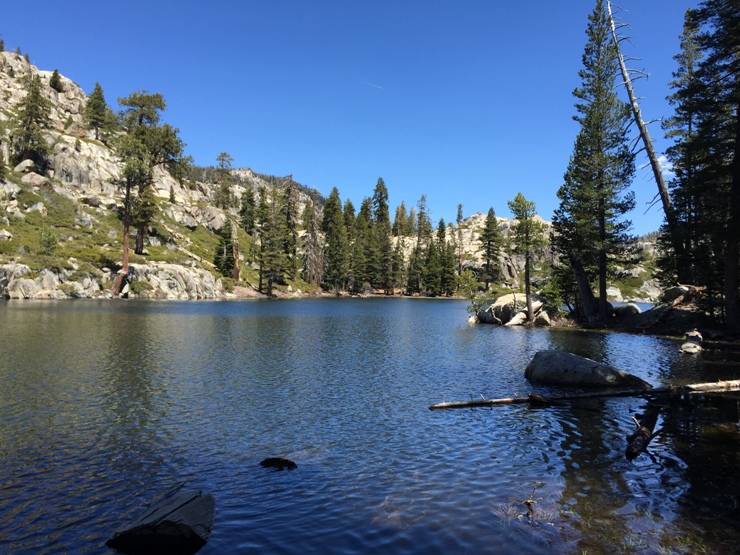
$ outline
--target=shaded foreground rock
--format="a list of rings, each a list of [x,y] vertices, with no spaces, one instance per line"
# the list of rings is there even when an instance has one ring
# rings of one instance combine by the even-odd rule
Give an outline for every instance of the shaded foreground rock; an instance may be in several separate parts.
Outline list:
[[[215,519],[215,499],[213,495],[181,490],[184,484],[180,484],[172,490],[155,500],[149,508],[130,523],[118,529],[106,542],[106,546],[123,553],[139,554],[144,553],[195,553],[207,543]]]
[[[595,387],[596,386],[623,387],[650,389],[652,386],[643,380],[635,376],[608,365],[603,364],[567,352],[554,350],[546,350],[537,352],[525,370],[525,377],[532,382],[555,385]]]

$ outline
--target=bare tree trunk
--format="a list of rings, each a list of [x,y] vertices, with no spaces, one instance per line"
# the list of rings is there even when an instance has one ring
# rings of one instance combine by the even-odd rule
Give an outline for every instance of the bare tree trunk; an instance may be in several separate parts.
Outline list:
[[[131,182],[127,178],[125,188],[123,226],[122,261],[122,269],[114,279],[111,293],[114,298],[120,295],[123,288],[125,278],[128,274],[129,266],[129,238],[131,214],[131,204],[130,200],[131,194]]]
[[[613,18],[611,1],[607,0],[613,41],[617,54],[620,69],[629,98],[635,123],[638,129],[648,157],[658,189],[659,194],[668,226],[672,246],[677,257],[682,260],[683,250],[683,245],[678,232],[675,214],[667,186],[663,176],[661,166],[646,125],[642,117],[638,102],[632,86],[632,82],[621,51],[615,23]]]
[[[582,263],[573,256],[569,255],[570,264],[576,280],[579,295],[584,316],[587,322],[591,323],[598,321],[598,315],[594,295],[584,269]]]
[[[231,220],[232,232],[232,252],[234,263],[233,268],[232,277],[236,283],[240,280],[239,252],[238,233],[238,228],[236,225],[235,221]]]
[[[147,224],[143,222],[139,222],[137,225],[137,234],[135,244],[134,252],[140,255],[144,253],[144,241],[146,233],[147,228]]]
[[[131,217],[131,185],[130,180],[127,179],[126,184],[126,189],[124,203],[124,217],[123,242],[122,265],[122,270],[124,273],[128,273],[129,265],[129,241]]]
[[[527,313],[528,322],[532,322],[534,319],[534,314],[531,297],[530,268],[531,254],[528,252],[525,256],[525,290]]]

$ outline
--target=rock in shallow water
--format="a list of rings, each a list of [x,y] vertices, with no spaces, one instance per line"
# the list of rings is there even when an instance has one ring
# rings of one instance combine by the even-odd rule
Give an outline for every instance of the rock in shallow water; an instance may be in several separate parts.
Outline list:
[[[608,365],[602,364],[595,361],[566,352],[554,350],[546,350],[537,352],[525,370],[525,377],[532,382],[554,385],[595,387],[593,386],[625,387],[647,389],[653,387],[643,380],[635,376]]]

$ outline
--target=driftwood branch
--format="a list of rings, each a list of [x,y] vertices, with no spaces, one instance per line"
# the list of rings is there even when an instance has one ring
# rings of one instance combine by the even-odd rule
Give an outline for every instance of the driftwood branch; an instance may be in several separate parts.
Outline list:
[[[698,393],[712,393],[719,392],[740,391],[740,380],[723,381],[675,386],[667,386],[648,389],[629,389],[607,390],[562,395],[547,397],[533,393],[531,393],[526,397],[520,397],[493,399],[487,399],[453,402],[445,402],[429,406],[429,410],[461,408],[489,407],[497,405],[528,404],[535,406],[546,406],[554,402],[571,400],[637,396],[652,396],[665,394],[672,395],[678,395]]]

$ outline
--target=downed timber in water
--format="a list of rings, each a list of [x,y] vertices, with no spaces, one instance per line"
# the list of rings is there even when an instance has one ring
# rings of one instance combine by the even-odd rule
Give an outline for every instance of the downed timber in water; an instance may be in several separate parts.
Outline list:
[[[659,432],[653,432],[661,409],[660,405],[651,401],[647,406],[642,416],[639,420],[633,416],[636,427],[635,431],[626,437],[628,444],[625,453],[626,458],[630,461],[635,459],[639,454],[647,450],[648,445]]]
[[[740,380],[723,381],[675,386],[667,386],[648,389],[641,388],[608,390],[568,394],[546,397],[532,392],[526,397],[521,397],[494,399],[472,399],[468,401],[450,402],[445,402],[429,406],[429,410],[460,408],[487,407],[498,405],[525,404],[540,406],[547,405],[557,401],[633,396],[650,396],[663,394],[676,395],[699,393],[710,393],[736,391],[740,391]]]
[[[210,493],[203,495],[202,492],[182,491],[184,484],[180,484],[173,489],[153,501],[150,507],[131,522],[118,529],[106,542],[106,546],[122,553],[135,554],[145,553],[194,554],[207,543],[213,525],[215,512],[215,497]]]

